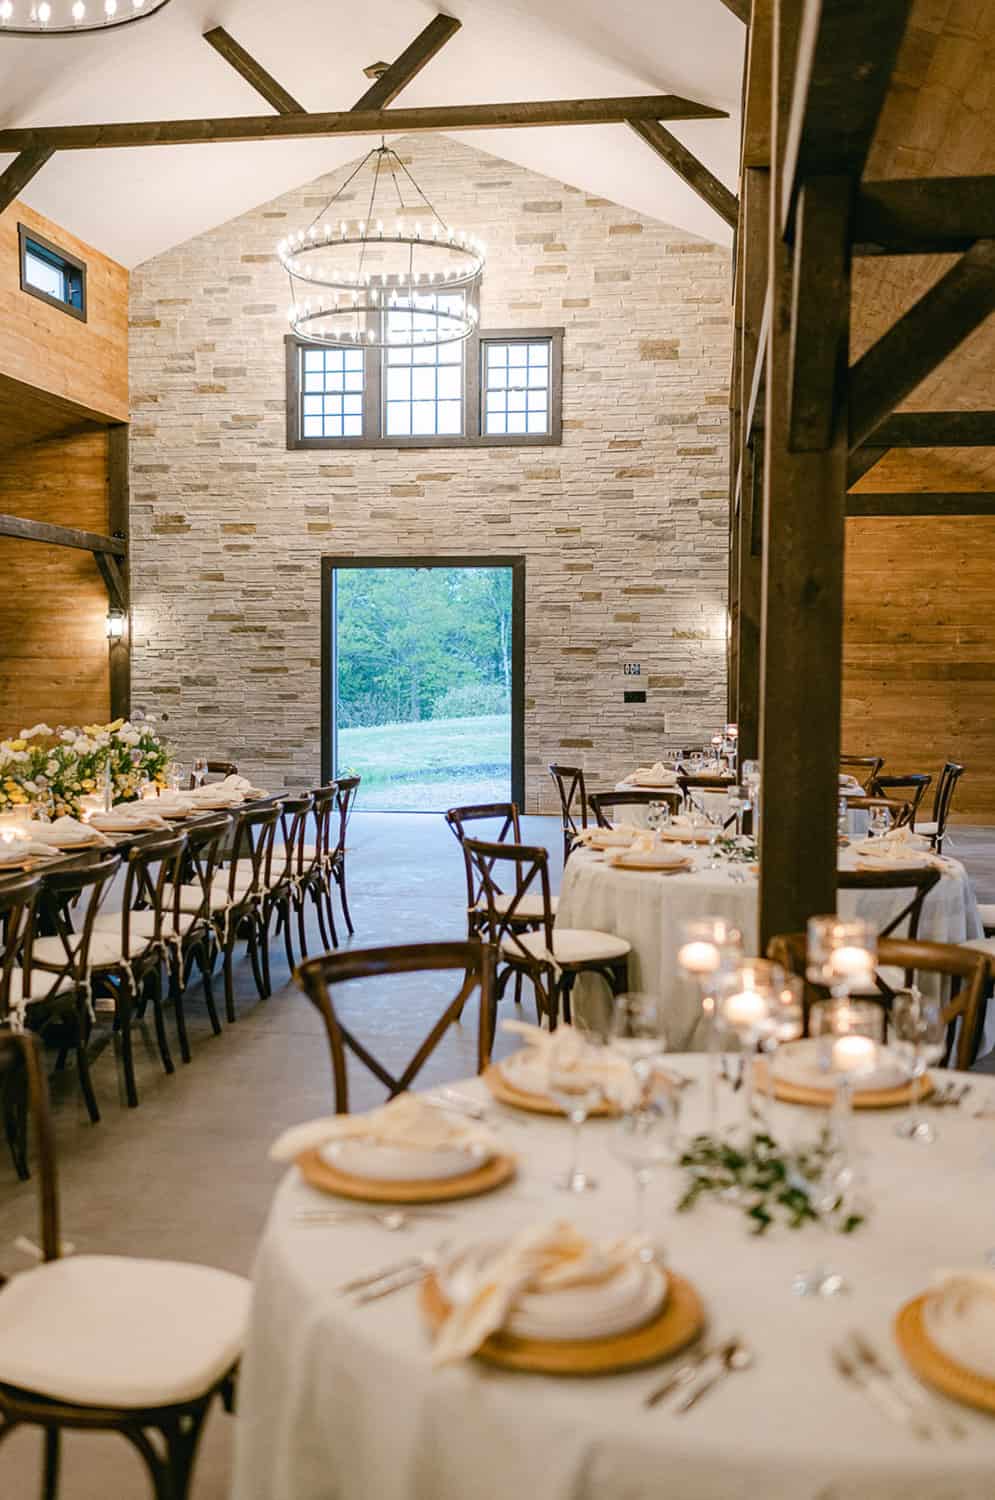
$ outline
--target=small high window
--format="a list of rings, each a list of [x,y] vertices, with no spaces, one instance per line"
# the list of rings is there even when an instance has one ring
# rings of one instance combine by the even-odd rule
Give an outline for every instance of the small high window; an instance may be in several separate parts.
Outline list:
[[[23,224],[19,224],[20,284],[22,290],[82,320],[86,321],[86,267],[84,263]]]
[[[482,344],[483,362],[482,387],[483,398],[482,432],[489,435],[549,434],[551,413],[551,339],[502,341],[491,338]]]

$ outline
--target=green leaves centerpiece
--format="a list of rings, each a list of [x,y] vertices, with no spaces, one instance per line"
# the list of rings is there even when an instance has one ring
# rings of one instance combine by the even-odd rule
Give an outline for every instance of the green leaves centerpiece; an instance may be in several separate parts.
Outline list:
[[[678,1161],[687,1175],[687,1185],[677,1205],[678,1212],[688,1212],[707,1194],[740,1208],[747,1218],[752,1234],[761,1235],[779,1221],[794,1229],[818,1221],[845,1233],[854,1232],[864,1221],[864,1214],[854,1211],[847,1184],[839,1170],[839,1155],[829,1130],[824,1130],[814,1145],[795,1150],[785,1150],[767,1133],[755,1133],[745,1143],[701,1134],[692,1139]]]

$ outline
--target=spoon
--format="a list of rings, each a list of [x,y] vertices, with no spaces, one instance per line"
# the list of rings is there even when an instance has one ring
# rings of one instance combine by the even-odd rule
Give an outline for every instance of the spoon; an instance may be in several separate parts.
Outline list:
[[[400,1210],[376,1211],[356,1211],[312,1210],[299,1212],[294,1215],[295,1222],[314,1227],[321,1227],[329,1225],[370,1222],[391,1233],[406,1230],[417,1218],[438,1217],[443,1216],[438,1212],[430,1214],[425,1212],[417,1215]]]
[[[675,1408],[677,1414],[685,1414],[703,1397],[729,1373],[744,1371],[752,1366],[755,1358],[751,1349],[741,1340],[737,1338],[729,1343],[722,1352],[722,1359],[718,1370],[703,1382]]]

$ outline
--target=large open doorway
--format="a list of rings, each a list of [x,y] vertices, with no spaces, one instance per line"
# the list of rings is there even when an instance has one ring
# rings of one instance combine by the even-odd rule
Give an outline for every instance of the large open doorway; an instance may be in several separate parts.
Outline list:
[[[324,778],[355,772],[363,777],[362,804],[366,810],[438,812],[459,804],[514,800],[522,806],[524,790],[524,557],[371,558],[337,557],[322,559],[322,768]]]

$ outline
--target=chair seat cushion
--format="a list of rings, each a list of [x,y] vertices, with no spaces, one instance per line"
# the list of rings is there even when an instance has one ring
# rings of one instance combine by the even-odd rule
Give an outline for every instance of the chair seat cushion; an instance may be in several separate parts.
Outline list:
[[[150,911],[132,911],[130,918],[129,928],[131,937],[139,936],[148,942],[155,938],[155,914]],[[115,934],[121,932],[121,916],[110,915],[98,916],[94,923],[94,932]],[[177,930],[184,935],[196,920],[193,913],[181,911]],[[170,909],[164,911],[162,928],[163,936],[174,928],[174,912]]]
[[[540,893],[527,892],[517,906],[515,916],[527,920],[541,919],[543,915],[543,901]],[[495,906],[498,913],[506,913],[513,898],[508,895],[500,895],[495,900]],[[487,900],[483,898],[477,902],[474,911],[486,914],[488,909]],[[558,909],[558,896],[550,899],[550,911],[554,916]]]
[[[60,1401],[131,1409],[172,1404],[201,1396],[223,1376],[241,1354],[252,1288],[247,1280],[227,1272],[191,1264],[110,1256],[77,1256],[52,1261],[15,1276],[0,1290],[0,1382]]]
[[[556,963],[567,966],[592,962],[607,962],[626,956],[631,950],[631,943],[615,935],[587,929],[555,929],[553,935],[553,958]],[[524,948],[533,958],[548,961],[550,956],[546,948],[544,934],[537,932],[525,933],[514,939],[507,937],[501,943],[502,954],[507,957],[521,957],[520,947]]]
[[[212,905],[223,906],[228,903],[230,893],[232,889],[230,872],[227,870],[216,875],[212,881],[211,887],[212,895]],[[241,899],[250,889],[252,885],[252,873],[251,866],[247,869],[236,868],[234,879],[234,894],[236,900]]]
[[[985,904],[979,903],[978,910],[981,921],[985,929],[995,928],[995,904]]]
[[[180,906],[182,912],[194,914],[199,913],[203,904],[203,889],[200,883],[193,883],[180,885]],[[164,907],[172,909],[174,898],[172,885],[166,884],[163,889],[163,897]]]
[[[107,917],[97,919],[92,933],[89,952],[89,964],[90,968],[114,967],[123,961],[121,917],[112,915],[108,918],[111,924],[110,928],[98,929],[97,922],[108,921]],[[37,938],[33,945],[33,955],[44,962],[62,965],[65,961],[65,951],[60,938],[56,936]],[[149,939],[133,929],[129,935],[129,959],[135,959],[148,948]]]
[[[55,983],[57,976],[48,972],[36,969],[31,976],[30,987],[31,993],[26,1002],[29,1006],[52,998],[56,995],[69,992],[76,987],[70,978],[61,978]],[[20,1006],[24,999],[24,975],[21,969],[13,969],[10,974],[9,1003],[12,1007]]]
[[[916,818],[915,823],[915,832],[924,836],[931,837],[937,834],[938,830],[938,823],[934,821],[924,821]]]

